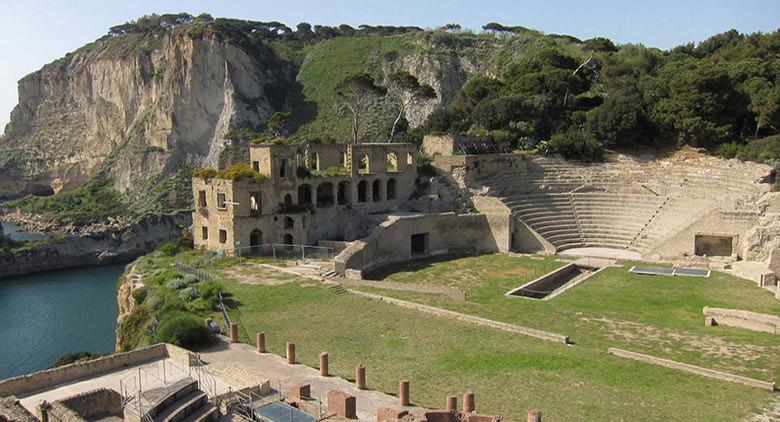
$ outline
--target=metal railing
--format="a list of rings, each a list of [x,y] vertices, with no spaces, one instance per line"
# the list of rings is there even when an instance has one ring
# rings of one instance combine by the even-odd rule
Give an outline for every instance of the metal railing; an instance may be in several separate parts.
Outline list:
[[[316,246],[291,244],[280,244],[273,243],[261,245],[237,248],[234,254],[239,257],[271,257],[274,261],[278,260],[299,259],[305,262],[311,260],[331,260],[335,257],[333,248]]]
[[[175,266],[176,270],[183,273],[191,274],[197,277],[202,281],[207,281],[211,282],[214,281],[214,277],[207,272],[199,268],[184,263],[180,261],[176,261]]]

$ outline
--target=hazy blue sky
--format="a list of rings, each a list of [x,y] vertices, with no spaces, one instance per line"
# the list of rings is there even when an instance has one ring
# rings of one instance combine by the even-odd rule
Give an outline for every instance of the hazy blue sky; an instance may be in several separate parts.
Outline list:
[[[229,17],[259,20],[278,20],[292,27],[300,21],[332,25],[346,23],[355,26],[362,24],[414,25],[422,27],[432,27],[451,22],[477,30],[486,22],[495,21],[508,25],[521,25],[550,33],[565,33],[584,39],[596,36],[605,36],[618,43],[635,42],[664,49],[692,41],[701,41],[713,34],[734,28],[742,32],[773,31],[780,26],[780,0],[660,0],[656,1],[626,0],[496,0],[469,1],[465,0],[329,0],[287,1],[283,0],[197,1],[132,0],[119,2],[83,0],[0,0],[0,53],[2,57],[0,68],[0,125],[4,126],[17,99],[16,81],[45,64],[105,34],[109,27],[147,14],[185,11],[195,15],[206,11],[216,17]]]

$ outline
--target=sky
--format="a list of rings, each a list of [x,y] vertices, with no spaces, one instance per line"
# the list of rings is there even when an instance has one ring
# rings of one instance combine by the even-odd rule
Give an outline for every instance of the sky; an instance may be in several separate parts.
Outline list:
[[[586,0],[306,0],[239,0],[188,1],[142,0],[122,1],[66,0],[0,0],[0,130],[8,122],[9,114],[17,102],[17,80],[77,48],[104,35],[111,26],[129,21],[146,14],[187,12],[194,15],[205,12],[213,16],[282,22],[293,28],[301,20],[313,24],[336,25],[344,23],[354,26],[362,24],[409,25],[431,28],[448,23],[457,23],[466,28],[478,30],[486,23],[495,21],[506,25],[520,25],[548,33],[567,34],[583,39],[604,35],[617,43],[636,43],[666,49],[685,43],[702,41],[710,36],[733,28],[745,33],[774,31],[780,27],[780,0]]]

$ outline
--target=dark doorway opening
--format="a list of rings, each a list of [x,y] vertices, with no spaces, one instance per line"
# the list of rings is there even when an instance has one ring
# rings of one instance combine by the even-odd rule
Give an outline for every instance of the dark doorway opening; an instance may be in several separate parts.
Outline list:
[[[421,255],[426,255],[428,252],[428,233],[412,234],[411,237],[411,252],[412,256]]]

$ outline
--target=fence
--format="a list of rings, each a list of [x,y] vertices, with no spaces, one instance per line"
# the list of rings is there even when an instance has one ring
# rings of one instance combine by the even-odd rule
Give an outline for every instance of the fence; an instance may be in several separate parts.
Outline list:
[[[249,257],[258,256],[271,257],[275,260],[295,259],[299,259],[303,261],[314,260],[331,260],[335,257],[333,248],[316,246],[288,244],[278,244],[272,243],[255,246],[236,248],[236,256],[241,257]]]
[[[214,277],[212,275],[205,271],[190,265],[184,263],[180,261],[176,261],[175,266],[176,270],[180,272],[195,275],[199,279],[203,281],[207,281],[211,282],[214,281]]]

